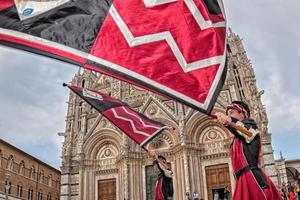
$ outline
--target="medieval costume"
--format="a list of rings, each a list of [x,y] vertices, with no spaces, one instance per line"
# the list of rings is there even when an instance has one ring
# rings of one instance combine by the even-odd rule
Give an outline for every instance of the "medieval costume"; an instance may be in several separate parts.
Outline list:
[[[173,198],[173,191],[172,174],[173,174],[171,170],[158,160],[161,158],[159,156],[158,159],[154,161],[154,163],[157,167],[159,171],[158,178],[156,182],[155,189],[155,200],[172,200]],[[164,157],[163,159],[165,159]]]
[[[259,133],[258,128],[255,121],[249,118],[250,112],[248,106],[241,102],[236,101],[229,105],[226,112],[226,115],[229,109],[234,109],[239,112],[244,113],[245,118],[243,120],[239,121],[231,116],[231,122],[235,124],[245,128],[253,134],[250,137],[244,133],[236,129],[231,127],[229,124],[225,125],[230,132],[235,136],[231,145],[230,151],[232,166],[236,180],[236,185],[233,200],[280,200],[281,197],[277,189],[270,179],[264,173],[261,168],[261,165],[259,157],[261,148],[261,141]]]

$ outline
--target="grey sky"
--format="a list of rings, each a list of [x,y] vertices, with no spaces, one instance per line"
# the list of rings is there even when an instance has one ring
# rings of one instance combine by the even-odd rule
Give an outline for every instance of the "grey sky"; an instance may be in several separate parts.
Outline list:
[[[300,0],[285,1],[281,0],[267,0],[263,1],[257,0],[247,1],[239,0],[225,0],[224,2],[229,25],[235,33],[241,37],[245,48],[255,70],[259,89],[264,89],[263,102],[267,108],[269,119],[269,129],[273,135],[273,144],[277,158],[281,149],[287,158],[299,158],[296,138],[299,138],[300,130],[300,91],[299,87],[300,73],[299,61],[300,55],[300,28],[299,23],[300,15],[298,11],[300,7]],[[60,164],[60,155],[62,138],[58,137],[56,133],[64,130],[66,111],[66,103],[69,92],[61,86],[62,82],[70,81],[79,68],[55,60],[20,51],[5,48],[0,46],[0,99],[0,137],[44,161],[58,168]]]
[[[225,0],[225,6],[229,25],[243,40],[244,46],[256,72],[256,76],[259,89],[264,89],[263,102],[266,105],[269,118],[269,129],[273,134],[273,144],[277,158],[281,149],[287,158],[300,158],[298,145],[295,140],[300,134],[300,116],[298,113],[300,110],[300,90],[298,84],[300,77],[300,64],[299,60],[300,56],[300,28],[299,24],[300,14],[298,10],[300,6],[300,1],[296,0],[285,1],[281,0],[267,0],[261,1],[257,0],[251,1]]]
[[[0,106],[0,137],[22,149],[27,152],[36,156],[42,160],[58,168],[60,161],[60,155],[62,138],[57,136],[57,132],[64,131],[66,111],[66,101],[68,101],[68,90],[62,86],[62,83],[70,81],[78,69],[78,67],[69,65],[56,60],[17,50],[11,49],[5,49],[0,45],[0,67],[0,91],[1,95]]]

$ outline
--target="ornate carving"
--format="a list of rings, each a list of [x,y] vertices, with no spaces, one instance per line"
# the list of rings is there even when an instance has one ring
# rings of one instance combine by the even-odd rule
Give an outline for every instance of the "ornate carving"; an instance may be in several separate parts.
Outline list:
[[[106,149],[104,152],[103,156],[106,158],[109,157],[111,157],[112,153],[113,152],[109,149]]]
[[[147,149],[151,150],[155,149],[156,150],[161,149],[159,150],[165,149],[169,149],[173,146],[173,142],[172,141],[167,135],[162,133],[162,134],[156,137],[152,140],[150,144],[147,145]]]
[[[218,139],[218,134],[214,131],[210,131],[208,134],[208,139],[212,140],[219,139],[221,138],[219,137]]]
[[[149,115],[155,115],[157,112],[157,108],[153,105],[152,105],[148,107],[147,112]]]
[[[96,86],[103,86],[101,87],[109,85],[110,83],[109,77],[105,75],[101,74],[99,77],[99,78],[96,83]]]

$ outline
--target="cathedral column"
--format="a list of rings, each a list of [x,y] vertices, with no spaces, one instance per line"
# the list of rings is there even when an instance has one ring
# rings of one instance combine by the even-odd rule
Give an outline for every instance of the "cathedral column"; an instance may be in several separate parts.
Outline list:
[[[129,147],[128,138],[124,133],[123,135],[123,141],[121,154],[122,158],[123,165],[122,169],[123,171],[123,175],[124,191],[124,198],[125,200],[129,200],[129,172],[128,157],[128,153]]]
[[[87,169],[85,169],[82,173],[82,177],[83,185],[81,185],[82,189],[81,188],[82,192],[82,195],[79,197],[83,200],[87,200],[88,199],[87,197],[89,182],[87,174]]]
[[[128,177],[129,176],[128,169],[128,164],[126,160],[124,163],[123,173],[124,175],[124,198],[125,200],[129,200],[129,193],[128,180],[129,182]]]
[[[83,189],[85,189],[81,186],[85,185],[84,178],[84,168],[83,170],[82,166],[80,166],[79,173],[79,184],[78,193],[79,199],[83,199],[83,193],[84,195]]]
[[[186,188],[185,186],[186,191],[185,192],[191,191],[190,190],[190,181],[189,166],[187,153],[184,149],[183,156],[184,168],[185,180],[185,184]]]

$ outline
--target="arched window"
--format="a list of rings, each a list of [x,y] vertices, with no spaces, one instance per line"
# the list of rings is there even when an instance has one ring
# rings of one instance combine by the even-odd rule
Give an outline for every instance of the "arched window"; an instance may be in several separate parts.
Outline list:
[[[48,186],[51,187],[52,187],[52,175],[49,175],[48,180]]]
[[[28,190],[28,200],[33,200],[33,188],[31,185]]]
[[[52,200],[51,195],[49,192],[47,195],[47,200]]]
[[[58,179],[57,181],[56,188],[59,189],[60,187],[60,180]]]
[[[10,155],[8,159],[7,165],[7,169],[11,171],[13,171],[13,169],[14,159],[12,155]]]
[[[82,80],[82,85],[81,83],[82,88],[85,88],[85,80]]]
[[[38,200],[42,200],[43,194],[41,189],[38,193]]]
[[[22,197],[22,194],[23,190],[22,192],[23,187],[22,184],[18,184],[17,187],[17,197]]]
[[[5,182],[5,186],[4,187],[6,188],[4,188],[7,194],[11,194],[11,185],[12,185],[10,180],[6,180]]]
[[[35,169],[33,165],[30,170],[29,178],[34,179],[35,179]]]
[[[22,160],[19,165],[19,169],[18,172],[20,175],[24,175],[25,168],[25,164],[23,160]]]
[[[234,77],[237,83],[238,89],[238,91],[242,99],[243,98],[244,100],[245,96],[244,91],[243,92],[243,87],[240,77],[239,71],[236,65],[233,65],[233,69]]]
[[[44,172],[42,169],[39,175],[39,181],[40,183],[44,183]]]
[[[82,102],[80,102],[79,104],[79,108],[78,112],[79,110],[78,115],[78,130],[80,131],[82,127],[82,120],[81,116],[83,112],[83,107],[84,103]]]

